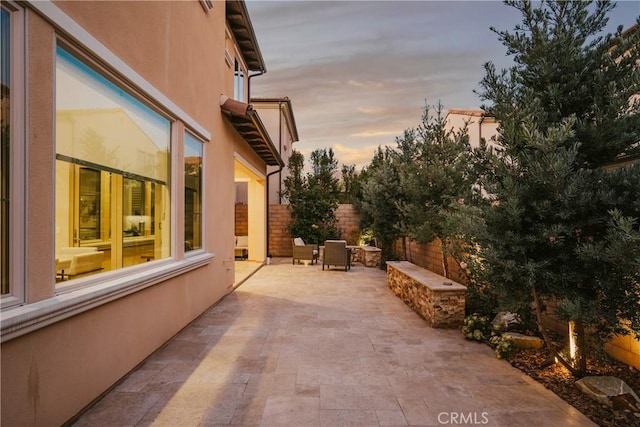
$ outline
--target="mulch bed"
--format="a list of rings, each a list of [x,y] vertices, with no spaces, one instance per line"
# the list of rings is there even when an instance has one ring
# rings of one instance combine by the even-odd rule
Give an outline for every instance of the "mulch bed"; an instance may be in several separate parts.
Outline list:
[[[621,410],[615,410],[599,403],[581,392],[575,385],[576,378],[571,375],[566,368],[559,363],[543,367],[549,359],[549,354],[545,348],[540,350],[516,350],[508,360],[511,364],[553,392],[585,415],[597,424],[603,427],[622,427],[640,426],[640,410],[636,412]],[[623,380],[638,394],[640,394],[640,372],[636,369],[605,355],[590,355],[588,362],[588,375],[605,376],[614,376]]]

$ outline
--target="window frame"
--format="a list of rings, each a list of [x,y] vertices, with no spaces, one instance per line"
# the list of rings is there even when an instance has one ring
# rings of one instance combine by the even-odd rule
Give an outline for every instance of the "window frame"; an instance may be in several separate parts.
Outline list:
[[[183,205],[179,202],[181,191],[178,185],[181,159],[178,151],[180,138],[179,127],[188,129],[208,144],[212,139],[210,131],[181,108],[171,99],[151,84],[51,1],[29,2],[29,9],[43,17],[54,29],[53,41],[56,45],[62,43],[75,54],[81,54],[106,70],[108,76],[116,77],[157,108],[174,119],[176,125],[171,127],[171,187],[172,201],[170,205],[171,219],[172,257],[148,265],[141,264],[88,278],[92,281],[84,283],[82,279],[67,289],[55,289],[52,279],[49,297],[33,302],[26,301],[24,285],[22,290],[23,300],[20,304],[5,307],[4,298],[0,318],[0,342],[5,342],[119,299],[180,276],[210,264],[216,255],[210,252],[200,251],[185,259],[182,250],[178,250],[178,214]],[[19,194],[22,199],[22,207],[26,205],[26,178],[29,166],[26,162],[26,135],[29,119],[26,107],[27,81],[25,76],[23,91],[24,104],[19,108],[25,114],[21,117],[24,143],[20,148],[22,152],[22,182]],[[20,255],[22,274],[18,282],[26,284],[26,257],[24,244],[26,232],[23,208],[17,218],[23,221],[20,239],[16,239],[21,248]],[[26,49],[22,48],[24,65],[22,77],[27,75]],[[48,255],[53,270],[54,256],[53,247]],[[54,214],[53,209],[44,215],[53,220]],[[3,0],[2,4],[16,5],[15,1]],[[26,31],[26,16],[23,12],[24,21],[23,32]],[[55,63],[51,62],[51,68],[55,70]],[[55,230],[51,228],[53,242]],[[49,113],[55,116],[55,108]],[[39,289],[46,288],[38,283]],[[55,163],[55,156],[50,160]],[[51,191],[55,190],[52,182]],[[53,70],[50,78],[54,78]]]
[[[206,142],[193,133],[186,129],[185,130],[183,136],[183,145],[186,146],[186,138],[189,136],[201,145],[202,151],[202,165],[200,173],[200,228],[200,247],[189,251],[185,249],[183,253],[185,257],[188,257],[206,250],[205,238],[206,234],[206,221],[204,220],[206,217],[206,180],[204,179],[206,166],[205,157],[205,152]],[[186,226],[186,205],[185,207],[186,182],[185,182],[182,189],[182,202],[183,226]],[[182,156],[182,164],[184,169],[186,156],[185,155],[184,147],[183,147]],[[185,233],[183,232],[181,242],[184,248],[186,242]]]
[[[247,84],[246,79],[248,75],[247,68],[238,51],[236,50],[234,65],[234,99],[241,102],[246,102],[245,97],[247,93]],[[241,86],[240,88],[239,82],[241,82]]]
[[[143,263],[110,270],[78,278],[71,281],[54,283],[55,293],[60,294],[74,291],[78,289],[96,285],[132,274],[152,269],[157,264],[168,264],[174,262],[178,259],[176,225],[177,202],[173,200],[179,187],[175,179],[176,164],[179,160],[176,150],[178,143],[177,133],[178,119],[159,105],[151,101],[149,97],[100,61],[95,60],[86,50],[79,48],[64,37],[58,34],[55,41],[56,50],[59,46],[74,58],[124,92],[169,122],[169,164],[167,188],[170,199],[169,204],[169,212],[171,216],[169,223],[171,228],[169,234],[171,240],[169,244],[170,255],[154,262],[152,267]],[[54,53],[54,70],[56,66],[57,57]],[[57,143],[54,139],[54,151]],[[55,73],[54,75],[54,87],[55,85]],[[53,113],[55,114],[55,105]]]
[[[26,157],[26,150],[25,146],[27,125],[26,104],[26,86],[25,19],[25,13],[24,9],[11,0],[2,1],[2,8],[9,11],[10,27],[10,49],[9,53],[10,63],[10,116],[9,121],[10,125],[8,186],[9,198],[8,214],[9,232],[3,239],[7,239],[7,248],[9,253],[8,272],[9,292],[1,296],[0,305],[1,309],[22,304],[25,299],[25,264],[26,260],[25,251],[25,229]]]

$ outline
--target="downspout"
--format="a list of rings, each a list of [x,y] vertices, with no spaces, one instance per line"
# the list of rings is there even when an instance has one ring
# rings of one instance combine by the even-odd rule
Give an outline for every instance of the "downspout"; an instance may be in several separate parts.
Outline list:
[[[479,143],[481,142],[482,136],[482,124],[484,120],[486,112],[485,114],[484,110],[480,117],[479,124]]]
[[[261,70],[261,71],[251,74],[248,75],[247,84],[247,102],[251,104],[251,99],[250,95],[251,91],[251,78],[253,77],[260,76],[266,73],[266,70]]]
[[[282,156],[282,101],[278,101],[279,113],[279,151],[281,158]],[[279,173],[278,194],[278,198],[279,204],[282,204],[281,194],[282,190],[282,178],[281,173]],[[281,168],[280,171],[281,172],[283,168]]]

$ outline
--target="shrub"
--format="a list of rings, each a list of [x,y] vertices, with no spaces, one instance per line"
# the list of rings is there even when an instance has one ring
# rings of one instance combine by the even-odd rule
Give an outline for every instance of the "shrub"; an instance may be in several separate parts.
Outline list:
[[[513,341],[509,336],[501,335],[495,335],[491,337],[490,342],[498,359],[506,359],[510,357],[515,347]]]
[[[473,314],[464,318],[464,322],[462,327],[462,331],[466,339],[482,342],[486,341],[488,339],[491,329],[491,325],[489,317],[485,316],[481,316],[477,314]]]

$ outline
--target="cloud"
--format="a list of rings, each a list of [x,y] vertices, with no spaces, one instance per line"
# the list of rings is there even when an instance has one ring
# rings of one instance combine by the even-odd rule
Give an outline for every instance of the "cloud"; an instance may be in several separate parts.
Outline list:
[[[380,107],[359,107],[358,106],[357,111],[363,114],[372,115],[382,115],[389,112],[390,111],[386,108]]]
[[[512,63],[504,47],[489,27],[494,26],[499,30],[508,30],[521,21],[520,13],[498,1],[250,1],[246,4],[269,72],[251,80],[251,95],[257,97],[288,96],[291,100],[300,138],[296,146],[310,153],[314,148],[341,147],[341,154],[359,164],[367,164],[373,153],[371,146],[394,144],[396,135],[419,124],[425,102],[432,105],[441,100],[444,109],[478,109],[482,102],[474,90],[480,90],[479,83],[484,76],[483,63],[493,61],[498,69],[507,67]],[[622,12],[618,14],[631,23],[640,13],[638,2],[619,2],[617,8]],[[612,30],[621,21],[611,19]]]
[[[334,144],[332,147],[337,158],[342,165],[355,165],[357,170],[361,170],[362,168],[370,163],[379,145],[369,145],[356,149],[348,147],[342,144]]]
[[[350,136],[359,137],[373,137],[382,136],[393,135],[397,135],[402,133],[402,130],[398,131],[399,130],[395,130],[391,131],[364,131],[359,133],[353,134]]]
[[[381,82],[369,81],[349,80],[347,83],[348,85],[357,87],[368,88],[380,88],[384,87],[384,83]]]

